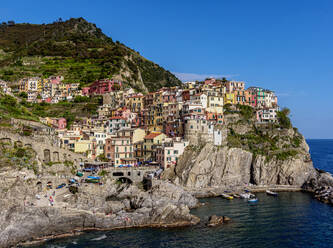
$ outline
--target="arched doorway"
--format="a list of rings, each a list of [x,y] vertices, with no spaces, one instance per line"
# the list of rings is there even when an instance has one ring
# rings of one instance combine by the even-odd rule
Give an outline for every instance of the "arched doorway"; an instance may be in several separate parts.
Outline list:
[[[130,178],[126,177],[122,177],[118,178],[117,182],[129,184],[132,184],[133,182]]]
[[[49,149],[45,149],[44,152],[44,162],[47,163],[51,162],[51,158],[50,151]]]

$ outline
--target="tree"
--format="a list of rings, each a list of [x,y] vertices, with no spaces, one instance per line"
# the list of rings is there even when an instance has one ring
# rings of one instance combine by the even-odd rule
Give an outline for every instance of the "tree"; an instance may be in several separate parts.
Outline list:
[[[97,157],[99,161],[104,162],[108,162],[109,160],[110,159],[106,158],[104,153],[101,154]]]
[[[28,98],[28,94],[25,92],[20,92],[19,95],[19,97],[26,99]]]
[[[292,126],[290,119],[288,116],[290,114],[290,110],[287,108],[283,108],[282,110],[277,112],[277,118],[279,122],[281,127],[284,128],[291,128]]]

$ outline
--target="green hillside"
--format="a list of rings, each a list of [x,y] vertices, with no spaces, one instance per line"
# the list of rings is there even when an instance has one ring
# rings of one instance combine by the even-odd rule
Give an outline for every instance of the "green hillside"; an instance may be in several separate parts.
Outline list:
[[[15,81],[24,77],[35,76],[48,77],[51,75],[63,75],[67,83],[79,82],[83,85],[88,84],[97,79],[108,78],[114,78],[122,80],[132,87],[142,91],[147,90],[152,91],[164,86],[171,86],[180,85],[181,82],[171,73],[158,65],[144,58],[135,51],[118,42],[114,42],[111,38],[107,37],[96,25],[88,22],[82,18],[72,19],[65,21],[57,21],[53,23],[39,25],[26,23],[10,25],[4,23],[0,25],[0,78],[7,81]]]

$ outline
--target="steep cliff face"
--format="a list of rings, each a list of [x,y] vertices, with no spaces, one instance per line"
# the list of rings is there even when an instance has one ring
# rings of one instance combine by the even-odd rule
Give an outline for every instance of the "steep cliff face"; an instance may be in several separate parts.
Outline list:
[[[215,147],[211,144],[207,144],[198,154],[196,150],[188,149],[180,160],[178,164],[169,175],[165,174],[167,176],[176,183],[188,187],[192,187],[196,188],[226,185],[236,185],[248,183],[250,180],[250,174],[252,157],[251,153],[238,148],[221,148]]]
[[[265,156],[260,156],[256,157],[252,163],[251,182],[257,185],[285,185],[302,186],[309,177],[309,176],[313,175],[314,171],[313,165],[311,161],[306,161],[307,157],[303,155],[297,155],[299,156],[282,161],[275,159],[267,161]]]
[[[209,143],[205,145],[200,151],[194,147],[187,149],[179,161],[176,167],[169,168],[164,172],[163,177],[167,178],[177,184],[191,188],[228,187],[239,186],[243,186],[251,183],[257,185],[289,185],[301,187],[309,177],[311,177],[316,174],[312,163],[309,158],[308,147],[303,139],[296,155],[283,159],[275,157],[270,157],[262,155],[257,155],[241,148],[231,148],[227,146],[219,147],[213,145]]]
[[[236,105],[230,106],[226,105],[224,115],[224,124],[218,127],[222,134],[222,146],[214,146],[209,139],[201,142],[193,143],[187,148],[175,167],[167,169],[162,176],[180,185],[195,189],[214,187],[225,187],[242,186],[250,184],[259,185],[290,185],[299,187],[303,185],[307,179],[315,176],[316,172],[313,166],[309,152],[309,148],[303,136],[298,132],[297,128],[293,128],[288,117],[289,110],[283,110],[278,113],[278,117],[276,122],[264,123],[258,123],[255,114],[255,109],[249,106]]]

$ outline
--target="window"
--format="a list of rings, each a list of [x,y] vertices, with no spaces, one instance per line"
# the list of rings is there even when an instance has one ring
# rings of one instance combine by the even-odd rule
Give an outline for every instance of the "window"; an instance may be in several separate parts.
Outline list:
[[[174,154],[178,154],[178,150],[174,150]]]

